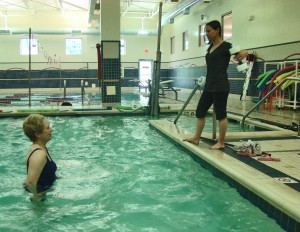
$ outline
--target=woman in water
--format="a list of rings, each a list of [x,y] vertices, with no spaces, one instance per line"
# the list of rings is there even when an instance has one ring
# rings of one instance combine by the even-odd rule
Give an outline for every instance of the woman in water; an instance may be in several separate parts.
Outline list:
[[[52,159],[47,150],[46,145],[52,138],[51,131],[52,133],[52,129],[50,126],[48,121],[42,115],[36,114],[32,114],[27,117],[23,123],[23,129],[25,134],[32,142],[31,146],[30,146],[25,160],[27,168],[27,177],[24,186],[27,191],[31,192],[35,196],[30,200],[35,201],[40,201],[45,200],[45,191],[49,189],[57,178],[55,173],[57,169],[57,167],[55,163]]]

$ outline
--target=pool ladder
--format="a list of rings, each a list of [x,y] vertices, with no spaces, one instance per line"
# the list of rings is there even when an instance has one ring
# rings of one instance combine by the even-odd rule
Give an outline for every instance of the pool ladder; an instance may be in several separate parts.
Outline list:
[[[91,101],[89,97],[86,95],[84,87],[84,82],[85,81],[81,80],[81,93],[82,107],[84,104],[84,98],[87,100],[89,105],[90,105],[90,101]]]

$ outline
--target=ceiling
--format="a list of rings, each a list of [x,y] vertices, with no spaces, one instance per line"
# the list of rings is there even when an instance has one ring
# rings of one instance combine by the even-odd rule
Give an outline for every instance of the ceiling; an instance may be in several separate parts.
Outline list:
[[[0,0],[0,6],[1,14],[9,13],[9,11],[18,11],[22,13],[38,11],[59,11],[63,12],[78,11],[82,11],[88,13],[90,8],[91,3],[93,3],[93,0]],[[129,16],[132,14],[136,15],[140,15],[140,17],[146,17],[156,11],[157,11],[159,3],[163,2],[165,10],[169,10],[182,0],[120,0],[121,14],[123,16]],[[100,0],[94,1],[99,5]]]
[[[98,23],[100,16],[100,9],[101,7],[100,0],[0,0],[0,18],[3,17],[3,22],[0,28],[14,27],[14,17],[18,17],[19,22],[20,17],[28,16],[28,17],[40,14],[49,14],[58,13],[62,15],[68,15],[85,16],[84,19],[87,20],[86,24],[91,28],[97,28],[99,24]],[[162,13],[163,15],[175,8],[178,4],[185,0],[120,0],[120,9],[121,21],[123,24],[127,21],[137,21],[139,28],[142,21],[151,20],[157,25],[160,1],[163,3]],[[41,24],[43,20],[39,20]]]

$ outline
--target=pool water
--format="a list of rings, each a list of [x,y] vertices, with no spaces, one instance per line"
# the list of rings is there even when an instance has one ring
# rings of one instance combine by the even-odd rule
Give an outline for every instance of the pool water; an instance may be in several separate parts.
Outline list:
[[[1,177],[0,188],[0,231],[160,231],[275,231],[283,231],[278,224],[244,198],[226,182],[216,177],[208,170],[204,168],[182,149],[149,127],[148,117],[91,116],[87,117],[54,117],[48,118],[53,129],[53,138],[48,144],[49,152],[57,164],[58,170],[57,174],[61,177],[47,194],[46,202],[34,203],[29,201],[30,193],[23,191],[22,184],[26,176],[25,155],[30,143],[22,131],[22,122],[25,118],[5,118],[1,119],[0,139],[1,143],[0,158],[0,173]]]

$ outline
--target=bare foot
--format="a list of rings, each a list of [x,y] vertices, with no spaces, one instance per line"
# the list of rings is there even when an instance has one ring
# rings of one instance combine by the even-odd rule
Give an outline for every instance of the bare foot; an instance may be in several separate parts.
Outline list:
[[[209,149],[214,150],[219,150],[225,148],[225,145],[221,143],[217,142],[217,143],[209,148]]]
[[[199,145],[199,140],[201,139],[198,138],[193,137],[189,138],[183,139],[183,141],[186,141],[196,145]]]

